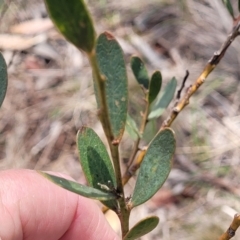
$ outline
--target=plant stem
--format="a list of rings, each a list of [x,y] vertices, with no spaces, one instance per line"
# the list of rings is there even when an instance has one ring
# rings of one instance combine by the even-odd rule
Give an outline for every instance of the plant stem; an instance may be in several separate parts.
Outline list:
[[[120,197],[121,196],[118,200],[120,210],[117,214],[120,220],[121,226],[122,236],[125,236],[126,234],[129,230],[129,221],[130,211],[127,209],[125,200],[125,196],[123,187],[121,171],[120,164],[119,151],[119,147],[118,145],[114,145],[110,142],[109,144],[112,157],[114,165],[117,184],[117,192],[120,193]]]
[[[116,177],[117,187],[117,191],[121,194],[123,194],[123,186],[121,180],[121,174],[120,161],[119,154],[118,145],[113,144],[112,141],[114,140],[114,136],[112,132],[111,127],[109,115],[107,106],[106,93],[105,83],[105,79],[104,75],[101,74],[97,63],[96,56],[95,52],[92,52],[89,56],[90,62],[92,66],[94,79],[95,86],[97,89],[97,96],[99,103],[100,107],[99,112],[99,117],[109,144],[111,154],[114,166]]]
[[[93,79],[95,86],[97,89],[97,94],[96,98],[98,99],[100,108],[98,114],[103,127],[104,132],[109,142],[113,141],[114,137],[110,126],[109,114],[107,106],[106,95],[105,80],[105,76],[101,74],[97,63],[95,50],[92,51],[92,52],[88,54],[88,56],[90,63],[92,67],[93,73]]]
[[[129,180],[135,173],[140,166],[143,159],[145,155],[147,149],[146,147],[140,150],[138,155],[136,159],[135,160],[134,164],[131,165],[125,172],[122,178],[122,181],[124,185],[129,181]]]
[[[128,169],[130,167],[134,160],[139,149],[139,145],[141,138],[141,137],[143,134],[148,120],[149,108],[150,107],[149,103],[147,99],[148,99],[148,95],[147,94],[145,100],[147,103],[142,119],[139,131],[139,135],[134,145],[132,153],[129,159],[128,165]]]
[[[96,54],[94,50],[88,55],[91,66],[93,70],[93,75],[95,87],[97,88],[97,92],[96,97],[98,98],[100,110],[99,108],[99,117],[103,127],[103,129],[107,138],[110,149],[112,159],[114,167],[116,179],[117,186],[116,190],[120,197],[118,200],[120,211],[116,211],[119,218],[121,223],[122,235],[123,237],[129,230],[129,219],[130,211],[126,207],[125,197],[124,190],[122,182],[122,177],[120,164],[119,145],[117,144],[113,144],[114,136],[112,132],[107,104],[106,95],[105,80],[105,76],[101,74],[97,63]]]

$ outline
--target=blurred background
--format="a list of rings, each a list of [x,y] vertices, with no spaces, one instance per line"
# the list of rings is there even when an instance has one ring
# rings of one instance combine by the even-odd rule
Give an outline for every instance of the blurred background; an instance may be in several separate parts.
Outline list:
[[[81,126],[86,125],[92,127],[104,141],[103,132],[97,118],[96,103],[93,92],[91,71],[87,58],[58,33],[49,19],[43,1],[31,0],[0,0],[0,48],[8,64],[9,82],[8,91],[0,112],[0,169],[24,168],[55,171],[68,174],[81,183],[86,183],[78,160],[76,145],[76,133]],[[148,202],[134,210],[130,224],[134,224],[141,218],[151,215],[160,216],[160,225],[152,232],[140,240],[156,239],[201,240],[216,239],[228,228],[234,214],[240,211],[240,192],[239,188],[240,178],[239,152],[240,140],[240,84],[240,40],[236,39],[217,68],[209,77],[201,88],[191,99],[190,103],[173,124],[177,139],[177,148],[173,168],[167,181],[159,192]],[[164,86],[174,75],[178,81],[178,89],[188,69],[190,73],[186,86],[194,82],[215,51],[218,50],[232,28],[232,19],[220,0],[205,1],[201,0],[151,0],[147,1],[137,0],[88,0],[87,4],[93,16],[98,34],[106,30],[112,32],[122,46],[128,68],[129,86],[129,113],[139,123],[140,112],[144,107],[143,95],[130,70],[129,64],[131,55],[138,55],[144,60],[150,73],[157,69],[162,72]],[[172,104],[154,124],[148,126],[142,144],[147,144],[171,110]],[[125,133],[121,146],[122,150],[123,170],[130,155],[134,141]],[[114,229],[119,231],[118,220],[109,212],[107,217]],[[134,187],[135,176],[126,187],[129,195]],[[240,239],[239,232],[234,239]],[[233,5],[237,6],[237,1],[232,1]]]

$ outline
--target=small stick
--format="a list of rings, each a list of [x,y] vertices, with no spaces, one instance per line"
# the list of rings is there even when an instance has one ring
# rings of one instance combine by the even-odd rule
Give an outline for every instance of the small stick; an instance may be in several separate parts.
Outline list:
[[[181,94],[183,89],[184,89],[186,81],[189,75],[189,72],[190,71],[186,70],[186,74],[182,82],[182,86],[181,87],[178,91],[177,93],[177,97],[176,97],[178,101],[181,97]]]
[[[240,214],[235,214],[233,220],[231,224],[225,233],[224,233],[220,236],[219,240],[228,240],[232,238],[233,237],[234,237],[236,231],[240,225]]]
[[[173,109],[169,116],[163,123],[160,129],[160,130],[165,128],[171,126],[172,123],[181,111],[189,104],[189,100],[190,98],[198,89],[204,82],[207,77],[216,67],[223,57],[226,51],[236,37],[240,35],[240,18],[239,20],[234,26],[231,33],[229,35],[224,43],[221,47],[219,51],[216,51],[205,67],[203,71],[193,85],[189,87],[189,88],[185,95],[180,99],[178,103]]]

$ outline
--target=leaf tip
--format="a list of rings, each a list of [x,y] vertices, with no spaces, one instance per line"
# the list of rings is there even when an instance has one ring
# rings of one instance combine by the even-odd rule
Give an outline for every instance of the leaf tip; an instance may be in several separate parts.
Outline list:
[[[104,34],[109,41],[112,40],[116,39],[114,37],[110,32],[106,31],[105,30]]]

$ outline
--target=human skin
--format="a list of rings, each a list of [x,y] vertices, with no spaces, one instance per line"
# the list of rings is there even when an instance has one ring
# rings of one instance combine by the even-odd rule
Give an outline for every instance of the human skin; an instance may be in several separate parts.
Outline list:
[[[35,171],[29,170],[6,170],[0,172],[0,240],[89,240],[118,240],[120,239],[114,231],[110,227],[100,209],[95,202],[91,200],[65,190],[52,183]]]

